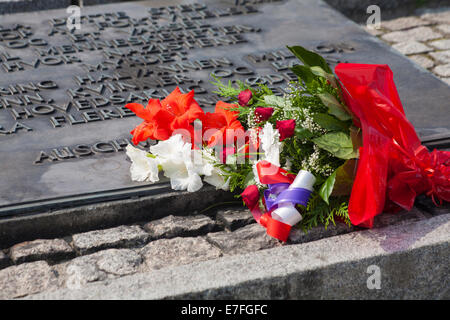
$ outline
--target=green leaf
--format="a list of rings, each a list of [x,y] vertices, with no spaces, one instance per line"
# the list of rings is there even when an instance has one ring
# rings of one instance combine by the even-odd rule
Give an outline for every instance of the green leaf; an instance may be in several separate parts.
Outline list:
[[[312,73],[317,76],[323,77],[327,80],[328,80],[332,87],[336,88],[338,87],[337,84],[334,74],[324,71],[323,68],[322,68],[318,66],[315,66],[310,68]]]
[[[326,62],[325,59],[316,53],[308,50],[303,47],[299,46],[295,46],[291,47],[287,46],[288,49],[299,59],[307,66],[318,66],[322,68],[324,70],[329,73],[333,73],[331,69]]]
[[[255,176],[254,175],[253,171],[249,171],[249,172],[245,178],[243,183],[246,187],[250,185],[256,184]]]
[[[302,127],[296,125],[295,130],[295,135],[298,139],[302,140],[309,139],[312,137],[313,137],[313,132],[312,134],[309,130]]]
[[[328,107],[328,113],[332,114],[333,115],[340,120],[344,120],[342,121],[348,120],[352,118],[351,116],[340,103],[332,94],[328,93],[322,93],[317,95],[321,100],[324,105]]]
[[[323,128],[329,131],[339,131],[348,132],[349,128],[349,124],[343,121],[341,121],[335,118],[334,117],[324,113],[318,113],[313,115],[313,120]]]
[[[351,159],[357,157],[357,153],[354,151],[352,141],[349,135],[342,132],[332,132],[316,138],[312,140],[317,146],[329,152],[335,156],[342,159]]]
[[[324,201],[329,205],[329,198],[333,190],[336,179],[337,170],[335,171],[334,171],[332,175],[328,177],[326,181],[324,182],[319,191],[319,194]]]
[[[312,82],[316,80],[317,79],[316,75],[312,72],[310,67],[302,65],[296,65],[291,68],[291,69],[295,75],[296,74],[306,85],[306,86],[310,86]]]

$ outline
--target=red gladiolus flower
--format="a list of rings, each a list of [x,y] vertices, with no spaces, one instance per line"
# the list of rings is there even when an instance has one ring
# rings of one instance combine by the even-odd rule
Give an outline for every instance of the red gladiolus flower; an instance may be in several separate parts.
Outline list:
[[[274,109],[270,107],[258,107],[255,109],[256,121],[258,123],[263,121],[267,121],[272,115],[274,111]]]
[[[146,107],[137,103],[130,103],[124,106],[132,111],[145,121],[130,132],[133,136],[132,143],[137,144],[148,139],[159,140],[165,140],[169,138],[175,129],[185,129],[193,134],[193,126],[190,124],[196,119],[202,118],[204,113],[198,104],[194,99],[194,91],[182,95],[180,90],[177,86],[171,94],[161,101],[158,99],[150,99]]]
[[[202,121],[204,133],[207,131],[209,131],[204,137],[208,142],[208,146],[212,147],[219,143],[224,144],[228,142],[234,141],[237,133],[237,130],[244,132],[244,129],[238,119],[238,112],[229,110],[231,108],[235,108],[235,105],[226,103],[219,100],[216,105],[214,113],[206,113]],[[211,129],[215,129],[217,131],[211,135]],[[229,137],[227,140],[227,135]]]
[[[276,130],[277,128],[280,134],[280,141],[282,141],[287,138],[289,138],[293,136],[295,131],[295,122],[296,121],[294,119],[286,120],[277,121],[276,124]]]
[[[259,201],[260,196],[257,185],[249,185],[241,194],[241,196],[243,200],[246,205],[250,210],[256,206],[257,206]]]
[[[252,92],[250,89],[246,89],[246,90],[240,92],[238,96],[238,99],[239,105],[243,106],[247,106],[249,102],[252,97]]]

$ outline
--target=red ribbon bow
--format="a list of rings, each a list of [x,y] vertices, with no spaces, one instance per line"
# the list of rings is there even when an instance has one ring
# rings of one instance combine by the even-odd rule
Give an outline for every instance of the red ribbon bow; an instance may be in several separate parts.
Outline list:
[[[434,202],[450,201],[450,152],[433,150],[432,154],[422,145],[412,125],[406,117],[393,80],[393,74],[388,65],[350,64],[341,63],[336,66],[335,72],[340,81],[344,100],[355,116],[354,123],[363,130],[363,145],[360,149],[360,157],[357,172],[349,202],[349,216],[352,224],[371,227],[373,223],[373,218],[384,210],[397,211],[402,208],[408,210],[412,208],[416,196],[424,193],[432,197]]]
[[[256,221],[264,227],[266,228],[267,234],[284,242],[288,241],[287,240],[292,226],[276,220],[271,217],[271,212],[262,213],[259,204],[260,195],[257,185],[249,185],[241,194],[244,202],[252,213]],[[260,182],[264,184],[287,183],[291,184],[295,178],[295,174],[290,174],[285,170],[268,162],[268,161],[263,160],[258,162],[256,166]]]

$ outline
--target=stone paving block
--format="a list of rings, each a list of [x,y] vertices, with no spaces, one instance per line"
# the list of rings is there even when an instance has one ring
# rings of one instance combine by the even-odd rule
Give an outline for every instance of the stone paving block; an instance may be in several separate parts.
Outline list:
[[[449,24],[442,24],[436,27],[439,31],[445,34],[450,34],[450,21]]]
[[[133,250],[127,249],[108,249],[92,254],[76,258],[65,264],[59,269],[63,271],[66,279],[65,284],[68,288],[75,289],[81,288],[88,283],[130,274],[137,272],[143,260],[141,256]]]
[[[197,236],[205,234],[214,230],[216,226],[215,222],[210,218],[204,215],[186,216],[175,216],[171,215],[164,218],[152,221],[146,224],[144,228],[150,235],[150,239],[170,238],[192,236]]]
[[[250,211],[246,208],[238,208],[240,209],[235,209],[223,210],[219,211],[216,215],[216,220],[228,230],[233,231],[237,229],[256,222],[253,217]]]
[[[318,226],[311,229],[306,232],[306,233],[301,229],[297,227],[292,228],[290,233],[288,242],[291,244],[298,244],[307,242],[314,241],[329,237],[347,233],[352,232],[358,229],[358,228],[348,226],[344,223],[340,222],[336,222],[336,225],[329,225],[326,230],[323,226]]]
[[[8,266],[9,266],[10,262],[7,256],[0,250],[0,269],[2,269]]]
[[[413,16],[408,16],[410,17],[403,17],[391,20],[386,21],[382,21],[381,26],[391,31],[396,31],[408,29],[415,27],[431,25],[433,22],[425,20],[423,20],[417,17]]]
[[[439,9],[429,10],[434,12],[432,12],[426,13],[422,15],[421,14],[421,18],[434,22],[443,23],[450,23],[450,9],[448,8],[441,8]]]
[[[370,34],[374,36],[379,36],[385,33],[382,31],[384,30],[372,28],[369,28],[365,25],[363,25],[364,30]]]
[[[8,299],[25,296],[31,294],[37,293],[46,290],[56,289],[56,277],[47,262],[43,261],[39,261],[37,262],[26,263],[16,266],[11,266],[0,271],[0,299]]]
[[[429,27],[419,27],[403,31],[396,31],[384,34],[381,38],[386,41],[393,42],[418,41],[427,41],[442,38],[442,35],[439,33],[434,31]]]
[[[195,262],[213,259],[220,257],[222,254],[220,250],[209,243],[202,237],[183,238],[178,237],[171,239],[162,239],[151,242],[141,249],[140,253],[144,257],[146,266],[149,270],[160,269],[169,266],[189,264]]]
[[[444,39],[442,40],[438,40],[430,42],[428,43],[432,46],[438,49],[443,50],[450,49],[450,39]]]
[[[206,238],[210,243],[212,243],[218,247],[226,254],[239,254],[251,252],[264,249],[272,248],[281,245],[279,241],[267,235],[265,228],[258,224],[252,224],[231,232],[227,232],[227,231],[208,234]]]
[[[76,234],[72,236],[72,245],[82,254],[90,253],[96,251],[109,248],[123,248],[142,245],[146,243],[149,237],[147,233],[138,226],[120,226],[119,227],[101,230],[97,230],[84,233]]]
[[[413,55],[409,56],[409,58],[419,65],[426,69],[432,68],[434,65],[434,64],[433,60],[421,55]]]
[[[12,260],[15,264],[40,260],[57,261],[70,258],[75,256],[75,252],[70,246],[67,242],[62,239],[37,239],[39,240],[30,241],[17,244],[10,248],[10,256]]]
[[[433,50],[432,48],[422,43],[415,41],[406,41],[404,42],[397,43],[392,46],[392,47],[402,53],[406,55],[424,53],[429,52]]]
[[[440,62],[446,64],[446,63],[450,63],[450,50],[446,50],[446,51],[433,52],[429,53],[431,57]]]
[[[441,65],[440,65],[434,68],[433,71],[435,73],[439,76],[442,77],[450,77],[450,63],[447,64]]]

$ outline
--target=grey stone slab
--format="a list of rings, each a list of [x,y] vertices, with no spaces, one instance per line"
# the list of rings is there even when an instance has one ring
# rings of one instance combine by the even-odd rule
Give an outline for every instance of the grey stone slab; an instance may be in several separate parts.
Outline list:
[[[168,267],[168,266],[188,264],[194,262],[215,259],[221,256],[222,254],[220,250],[209,243],[202,237],[183,238],[179,237],[178,238],[168,239],[162,239],[150,242],[140,252],[145,260],[145,264],[148,270],[154,270]]]
[[[423,212],[427,212],[432,215],[437,215],[446,214],[450,213],[450,203],[446,202],[444,202],[441,204],[437,205],[433,202],[431,198],[423,196],[419,196],[416,200],[415,205],[416,206]]]
[[[412,29],[401,31],[396,31],[384,34],[381,38],[386,41],[393,42],[418,41],[426,41],[441,38],[442,36],[440,33],[433,31],[433,29],[429,27],[418,27]]]
[[[9,266],[10,262],[8,258],[3,252],[3,251],[0,250],[0,269],[2,269],[8,266]]]
[[[178,84],[186,91],[193,86],[191,82],[179,78],[180,73],[193,79],[199,102],[207,111],[211,111],[217,97],[213,95],[210,73],[223,67],[232,73],[232,78],[250,82],[259,76],[277,90],[288,84],[290,74],[276,66],[293,62],[284,48],[286,44],[299,44],[323,53],[332,65],[340,61],[349,61],[357,63],[389,63],[394,72],[397,85],[408,116],[420,133],[431,128],[448,128],[448,114],[443,107],[448,100],[447,86],[429,74],[416,69],[414,65],[321,1],[306,0],[296,1],[256,2],[249,7],[241,5],[237,11],[233,3],[224,0],[200,2],[189,14],[175,5],[185,3],[181,0],[165,1],[146,1],[83,7],[83,16],[91,15],[89,19],[84,18],[81,29],[70,35],[65,29],[67,14],[64,9],[39,13],[9,15],[2,18],[2,28],[14,28],[17,21],[24,21],[21,31],[28,35],[27,41],[2,41],[2,60],[0,88],[42,82],[38,92],[49,106],[52,114],[33,114],[28,119],[26,113],[14,120],[9,107],[0,109],[1,141],[0,178],[9,184],[0,186],[0,215],[15,215],[59,209],[66,207],[168,192],[170,188],[166,181],[152,185],[130,181],[129,166],[123,151],[130,130],[141,121],[121,109],[127,100],[145,103],[148,98],[162,98]],[[169,28],[170,5],[175,6],[177,28],[188,28],[180,24],[183,17],[198,30],[207,30],[202,25],[235,27],[235,35],[221,29],[220,37],[207,32],[205,40],[184,41],[181,48],[164,48],[169,41],[156,27]],[[110,85],[126,84],[126,88],[114,94],[107,88],[101,93],[101,81]],[[193,63],[198,70],[183,71],[175,65],[180,62]],[[269,83],[269,74],[283,74],[282,83]],[[144,70],[155,70],[162,66],[167,74],[149,76]],[[101,108],[93,105],[94,98],[109,100]],[[145,55],[160,62],[152,63],[140,60]],[[42,84],[55,84],[57,88],[43,90]],[[23,92],[8,97],[17,101],[23,97]],[[26,104],[22,101],[20,108],[34,108],[36,104]],[[215,59],[213,67],[201,61],[205,59]],[[117,117],[105,116],[101,111],[109,110]],[[173,62],[157,55],[169,53]],[[284,50],[269,59],[268,53]],[[220,16],[219,10],[228,10],[228,15]],[[244,66],[252,74],[242,75]],[[429,113],[423,114],[423,105],[427,105]],[[16,120],[28,127],[17,127]],[[427,92],[433,99],[427,97],[419,92]],[[129,39],[136,36],[141,40],[137,41]],[[307,29],[314,32],[297,32]],[[94,50],[86,49],[91,44]],[[231,63],[223,62],[225,57]]]
[[[233,231],[237,229],[256,222],[253,216],[250,211],[246,208],[232,208],[225,210],[221,210],[217,212],[216,216],[216,220],[228,230]]]
[[[400,42],[393,45],[392,47],[397,50],[403,54],[408,55],[414,54],[425,53],[429,52],[433,50],[434,49],[422,43],[415,41],[403,41],[405,42]]]
[[[349,226],[342,222],[336,221],[336,225],[330,224],[325,230],[324,226],[317,226],[305,232],[301,229],[294,227],[289,236],[289,242],[294,244],[310,242],[330,237],[348,233],[363,230],[365,229],[354,226]],[[396,213],[383,213],[376,216],[374,220],[373,228],[381,228],[404,223],[408,223],[412,221],[417,221],[432,217],[430,213],[422,211],[415,207],[410,211],[404,211]]]
[[[0,15],[22,12],[26,12],[44,10],[54,9],[61,8],[66,8],[72,4],[72,0],[0,0]]]
[[[206,238],[211,243],[220,248],[224,253],[229,255],[234,254],[241,254],[275,247],[281,245],[279,241],[267,235],[265,228],[258,224],[252,224],[231,232],[224,231],[224,232],[209,233]]]
[[[25,242],[17,244],[10,248],[9,254],[14,263],[18,264],[26,262],[41,260],[51,261],[53,262],[62,260],[70,258],[75,256],[75,252],[72,247],[70,247],[68,243],[62,239],[39,239],[33,241]]]
[[[413,16],[408,16],[410,17],[403,17],[386,21],[382,21],[381,26],[392,31],[396,31],[413,28],[414,27],[422,26],[426,26],[432,24],[432,22],[425,20],[423,20],[417,17]]]
[[[47,262],[41,261],[36,262],[26,263],[16,266],[11,266],[0,271],[0,299],[8,299],[15,298],[47,290],[56,289],[55,281],[56,277],[51,270]]]
[[[446,78],[442,78],[440,79],[449,85],[450,85],[450,77]]]
[[[170,238],[192,236],[197,236],[205,234],[214,230],[216,227],[215,221],[205,215],[185,216],[176,216],[170,215],[164,218],[152,221],[144,225],[144,229],[149,233],[151,239]]]
[[[91,284],[80,290],[61,290],[34,295],[26,298],[31,299],[162,299],[166,298],[179,299],[448,299],[448,258],[450,254],[450,215],[446,214],[422,221],[410,221],[409,223],[347,234],[307,243],[282,247],[185,265],[125,277],[106,283]],[[380,290],[370,289],[367,285],[377,266],[381,274]]]
[[[85,233],[76,234],[72,236],[72,244],[74,248],[82,254],[90,253],[96,251],[108,248],[116,248],[133,247],[143,245],[148,241],[149,235],[138,226],[134,225],[135,226],[121,226],[114,228],[90,231]]]
[[[132,274],[138,271],[143,261],[142,257],[139,254],[132,250],[126,249],[108,249],[92,254],[76,258],[69,262],[63,265],[62,269],[64,273],[63,276],[65,279],[65,287],[72,289],[76,289],[81,288],[88,283],[113,278],[118,276],[122,276]]]

